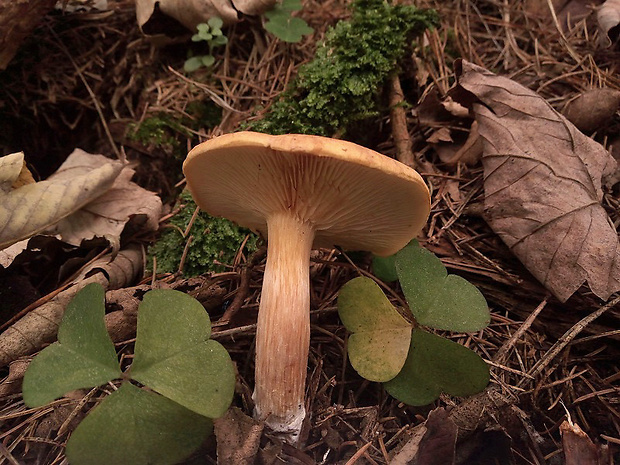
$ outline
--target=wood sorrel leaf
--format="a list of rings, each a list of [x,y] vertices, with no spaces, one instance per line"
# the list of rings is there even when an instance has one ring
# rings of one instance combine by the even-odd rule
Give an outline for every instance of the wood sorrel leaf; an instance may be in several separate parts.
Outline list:
[[[300,41],[304,35],[311,34],[314,30],[303,19],[295,17],[291,17],[289,12],[283,9],[276,7],[275,9],[265,13],[265,16],[270,20],[264,25],[265,29],[273,34],[281,40],[286,42],[295,43]]]
[[[455,275],[448,275],[446,269],[439,259],[431,252],[413,243],[400,251],[396,255],[396,268],[404,295],[417,322],[434,328],[454,331],[471,332],[479,330],[487,326],[490,320],[489,310],[485,298],[478,289],[462,277]]]
[[[202,305],[195,299],[188,295],[178,291],[161,289],[148,292],[139,308],[134,361],[131,370],[132,378],[185,407],[195,412],[210,418],[217,418],[225,412],[231,403],[234,391],[235,379],[234,367],[229,355],[222,345],[215,341],[209,340],[211,328],[209,317]]]
[[[347,329],[352,333],[348,341],[348,351],[350,360],[353,367],[361,376],[368,380],[381,382],[390,380],[398,374],[405,362],[409,348],[412,327],[410,323],[400,314],[388,300],[378,285],[371,279],[363,277],[358,277],[345,284],[340,291],[338,302],[338,310],[340,318]]]
[[[59,327],[58,341],[46,348],[33,359],[25,374],[22,388],[24,401],[30,407],[37,407],[48,403],[72,390],[100,385],[122,375],[119,365],[114,345],[107,332],[104,321],[105,305],[104,306],[105,292],[100,284],[92,283],[80,290],[68,305]]]
[[[103,400],[101,404],[92,410],[73,432],[67,444],[66,455],[72,465],[120,465],[124,464],[141,465],[169,465],[180,461],[192,453],[212,431],[212,423],[210,419],[195,413],[160,395],[137,388],[129,383],[125,383],[115,392]]]
[[[390,395],[409,405],[425,405],[436,399],[442,391],[448,394],[456,396],[468,396],[483,391],[489,381],[489,371],[487,366],[480,356],[466,347],[441,337],[416,328],[412,334],[410,347],[408,356],[401,372],[394,378],[383,385]]]
[[[387,257],[374,256],[372,262],[372,269],[375,276],[384,282],[388,283],[393,282],[398,280],[398,275],[396,271],[395,263],[396,259],[396,255],[391,255]]]

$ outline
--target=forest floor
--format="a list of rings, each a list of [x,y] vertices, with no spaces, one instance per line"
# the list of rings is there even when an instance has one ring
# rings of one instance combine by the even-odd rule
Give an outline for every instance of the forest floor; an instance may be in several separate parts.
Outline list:
[[[352,260],[341,251],[321,250],[312,256],[312,328],[307,399],[308,419],[299,450],[266,436],[261,439],[255,463],[388,463],[428,418],[429,413],[443,407],[460,429],[454,463],[561,464],[565,459],[560,425],[568,418],[591,438],[603,464],[611,463],[620,448],[620,308],[607,305],[584,285],[564,303],[552,295],[524,266],[484,220],[484,174],[480,150],[459,151],[471,132],[471,119],[457,117],[441,105],[456,81],[454,62],[460,58],[507,77],[538,93],[558,112],[582,93],[598,86],[620,91],[620,52],[617,43],[609,45],[597,29],[595,2],[556,2],[557,15],[550,14],[551,1],[421,0],[417,6],[437,9],[442,25],[421,37],[419,46],[400,65],[400,78],[406,102],[406,126],[418,168],[432,192],[431,218],[418,240],[439,257],[450,272],[463,276],[482,291],[491,309],[491,325],[475,334],[446,333],[447,337],[478,352],[491,368],[491,383],[485,392],[469,399],[444,396],[426,407],[409,407],[391,398],[378,383],[365,382],[347,363],[346,332],[337,316],[336,299],[341,285],[371,268],[368,257]],[[189,148],[211,137],[235,131],[244,123],[259,119],[295,77],[298,68],[311,60],[327,29],[351,15],[346,0],[307,0],[300,14],[315,31],[298,43],[288,45],[265,31],[258,20],[245,20],[225,30],[229,45],[215,50],[215,65],[190,73],[182,72],[191,37],[180,29],[171,40],[144,36],[137,26],[133,0],[108,0],[109,10],[50,14],[24,44],[8,68],[0,73],[0,141],[3,155],[22,150],[36,178],[44,179],[54,172],[76,147],[113,158],[122,151],[136,171],[134,182],[160,196],[168,214],[183,188],[182,161]],[[152,268],[122,287],[137,295],[157,284],[192,292],[204,285],[216,285],[216,297],[201,297],[214,322],[214,337],[228,349],[240,374],[233,405],[250,415],[252,403],[254,322],[264,266],[262,255],[252,261],[240,252],[224,271],[189,279],[177,272],[152,274]],[[0,414],[0,463],[63,463],[63,446],[72,428],[77,400],[66,398],[53,409],[25,409],[19,392],[6,387],[7,380],[21,379],[5,367]],[[95,243],[89,248],[55,246],[22,258],[1,275],[2,286],[28,289],[14,296],[2,290],[1,324],[55,292],[83,265],[108,249]],[[391,156],[398,154],[388,111],[346,133],[346,138]],[[618,112],[589,135],[607,147],[620,141]],[[620,222],[618,188],[605,188],[602,202],[615,227]],[[210,441],[188,463],[215,463],[215,445]],[[137,238],[145,246],[156,239],[156,233],[122,235],[120,247]],[[217,325],[226,305],[235,300],[241,309],[235,318]],[[156,125],[146,137],[136,137],[136,128],[148,121]],[[118,348],[131,351],[131,333]],[[388,103],[388,85],[377,97]],[[439,463],[427,457],[416,463]],[[64,266],[73,259],[70,273]]]

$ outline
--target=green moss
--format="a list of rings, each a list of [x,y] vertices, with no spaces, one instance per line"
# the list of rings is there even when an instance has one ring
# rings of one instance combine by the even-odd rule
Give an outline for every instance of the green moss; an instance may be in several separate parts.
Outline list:
[[[423,30],[438,25],[438,16],[434,10],[420,10],[411,5],[391,5],[383,0],[356,0],[353,5],[353,14],[350,20],[340,22],[326,34],[325,41],[319,45],[314,60],[302,67],[291,89],[285,92],[282,98],[273,105],[266,117],[249,125],[248,129],[272,134],[301,133],[330,136],[339,131],[344,131],[353,123],[378,114],[378,94],[383,83],[397,69],[398,63],[412,43],[412,38]]]
[[[248,254],[256,250],[258,237],[246,229],[238,227],[233,223],[225,219],[212,217],[202,212],[198,214],[189,233],[188,237],[183,237],[183,233],[191,221],[196,205],[188,192],[183,192],[179,199],[180,211],[170,219],[169,227],[165,229],[157,243],[149,249],[149,268],[152,269],[152,256],[157,257],[157,272],[174,272],[178,271],[182,255],[189,236],[193,236],[185,261],[183,271],[185,276],[196,276],[210,271],[219,272],[224,270],[223,266],[214,264],[215,260],[222,263],[232,263],[236,253],[247,235],[251,234],[244,249]]]
[[[177,119],[170,114],[161,112],[145,118],[141,123],[137,123],[131,126],[128,135],[128,139],[136,141],[145,146],[157,147],[167,153],[184,159],[186,154],[185,149],[186,145],[185,140],[192,135],[191,130],[208,129],[216,126],[221,120],[221,108],[210,101],[198,101],[189,102],[184,112],[188,115]]]

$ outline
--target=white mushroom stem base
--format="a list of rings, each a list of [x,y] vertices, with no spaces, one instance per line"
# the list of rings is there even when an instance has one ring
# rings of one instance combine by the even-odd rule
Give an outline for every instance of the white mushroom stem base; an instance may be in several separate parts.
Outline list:
[[[311,225],[296,218],[286,212],[268,217],[268,250],[258,317],[256,340],[256,357],[254,401],[256,417],[262,420],[273,430],[282,434],[287,442],[296,442],[305,415],[304,400],[310,333],[310,293],[309,270],[310,254],[314,237],[314,231]]]

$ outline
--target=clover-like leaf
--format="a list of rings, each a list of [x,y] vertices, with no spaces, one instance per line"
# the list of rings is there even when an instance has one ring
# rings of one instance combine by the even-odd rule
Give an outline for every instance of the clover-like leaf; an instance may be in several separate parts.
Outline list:
[[[338,310],[340,318],[347,329],[352,333],[348,341],[348,350],[350,361],[354,369],[363,377],[368,380],[381,382],[390,380],[396,376],[402,368],[405,362],[409,348],[412,326],[396,309],[388,300],[378,285],[371,279],[363,277],[358,277],[345,284],[341,289],[338,300]]]
[[[228,43],[228,40],[226,36],[220,35],[215,37],[214,37],[211,42],[212,47],[213,46],[217,46],[224,45]]]
[[[310,34],[314,31],[303,19],[290,16],[290,12],[277,7],[275,9],[265,13],[265,16],[270,20],[265,25],[265,29],[273,34],[281,40],[286,42],[295,43],[300,41],[304,35]]]
[[[206,56],[202,56],[201,59],[203,65],[208,67],[212,65],[215,62],[215,58],[211,55],[204,55]]]
[[[278,8],[289,13],[292,12],[301,10],[303,6],[301,0],[282,0],[282,2],[275,8]]]
[[[147,293],[139,308],[134,361],[131,370],[132,378],[185,407],[195,412],[210,418],[217,418],[226,411],[232,400],[235,382],[235,372],[230,356],[221,344],[209,339],[211,326],[208,314],[197,300],[179,291],[167,290],[154,290]]]
[[[105,308],[104,303],[105,293],[102,286],[93,282],[80,290],[67,307],[58,331],[58,341],[46,348],[33,359],[25,374],[22,388],[24,401],[30,408],[44,405],[72,390],[91,387],[103,384],[122,375],[120,370],[114,345],[107,332],[104,321]]]
[[[479,330],[487,326],[490,320],[490,315],[485,298],[477,288],[462,277],[455,275],[448,275],[446,268],[434,254],[416,244],[412,244],[399,251],[396,255],[396,268],[404,295],[417,322],[434,328],[454,331],[471,332]]]
[[[201,67],[203,66],[202,60],[202,56],[193,56],[195,57],[191,57],[185,61],[184,66],[184,70],[187,72],[191,72],[195,71]]]
[[[372,269],[375,276],[384,282],[388,283],[393,282],[398,280],[398,275],[396,271],[395,260],[396,262],[396,254],[385,257],[374,256],[372,262]]]
[[[461,345],[441,337],[416,328],[411,335],[411,344],[407,358],[402,370],[396,377],[384,384],[385,388],[390,395],[403,402],[410,405],[425,405],[431,403],[443,392],[456,396],[468,396],[483,391],[489,381],[489,371],[487,366],[480,356],[471,350]]]
[[[215,16],[210,18],[209,18],[208,22],[207,22],[210,27],[212,31],[215,30],[220,30],[223,25],[223,20],[220,18]]]
[[[212,423],[210,419],[195,413],[160,395],[137,388],[129,383],[125,383],[115,392],[103,400],[101,404],[92,410],[73,432],[67,444],[66,455],[72,465],[169,465],[180,461],[192,453],[212,431]]]

